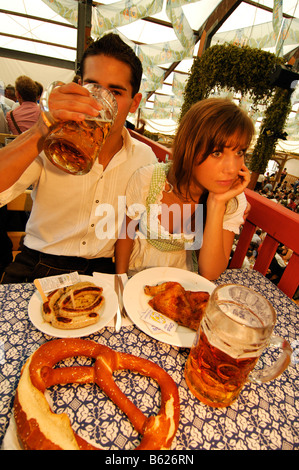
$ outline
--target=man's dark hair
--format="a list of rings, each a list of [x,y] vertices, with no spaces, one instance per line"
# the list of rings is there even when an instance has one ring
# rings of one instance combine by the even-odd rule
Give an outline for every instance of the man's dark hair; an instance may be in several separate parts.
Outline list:
[[[142,65],[140,59],[136,55],[132,48],[123,41],[117,34],[109,33],[90,44],[83,54],[80,67],[81,77],[83,81],[85,59],[89,56],[102,54],[116,59],[127,64],[131,70],[131,83],[133,91],[131,92],[133,97],[139,90],[142,77]]]

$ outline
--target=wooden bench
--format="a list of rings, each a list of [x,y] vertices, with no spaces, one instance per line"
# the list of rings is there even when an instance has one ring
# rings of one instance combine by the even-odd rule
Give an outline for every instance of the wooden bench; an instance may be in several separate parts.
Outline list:
[[[0,133],[0,147],[7,145],[7,141],[8,142],[15,139],[17,136],[12,134],[2,133]]]

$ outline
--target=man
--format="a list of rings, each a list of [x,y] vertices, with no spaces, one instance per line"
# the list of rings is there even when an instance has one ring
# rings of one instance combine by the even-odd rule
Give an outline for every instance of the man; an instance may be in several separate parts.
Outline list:
[[[5,204],[33,184],[33,206],[26,229],[25,248],[7,268],[2,282],[31,282],[36,278],[74,271],[90,275],[93,271],[114,273],[115,269],[113,261],[114,247],[124,216],[124,196],[128,180],[138,167],[156,162],[156,157],[149,147],[132,138],[124,127],[127,114],[136,111],[142,98],[139,89],[142,73],[141,63],[132,50],[116,34],[108,34],[92,44],[85,52],[81,64],[81,78],[83,83],[96,82],[108,89],[114,94],[118,105],[118,112],[115,122],[95,164],[90,172],[83,176],[74,176],[63,172],[50,163],[43,152],[37,156],[42,149],[43,142],[49,130],[42,120],[3,149],[0,149],[0,192],[0,206]],[[50,110],[55,120],[71,120],[82,121],[86,114],[96,116],[100,106],[89,94],[87,90],[74,82],[53,89],[49,99]]]
[[[264,185],[263,189],[271,192],[273,190],[273,186],[271,182],[269,181],[268,183]]]
[[[5,116],[5,114],[1,105],[1,102],[0,104],[0,132],[3,133],[8,134],[9,132],[9,130]]]
[[[287,175],[287,168],[284,168],[281,174],[280,179],[280,184],[282,184]]]
[[[251,241],[257,245],[258,246],[260,246],[262,242],[261,235],[262,235],[262,231],[261,229],[257,229],[253,236]]]

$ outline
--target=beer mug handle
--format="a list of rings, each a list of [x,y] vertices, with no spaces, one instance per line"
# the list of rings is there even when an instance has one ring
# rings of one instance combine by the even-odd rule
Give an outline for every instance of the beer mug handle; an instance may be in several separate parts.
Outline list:
[[[248,377],[249,381],[255,383],[261,383],[270,381],[281,375],[283,371],[287,368],[290,362],[292,353],[292,349],[289,343],[284,339],[273,335],[270,339],[269,346],[273,346],[280,349],[282,351],[276,362],[272,365],[263,369],[259,370],[255,370],[250,373]]]
[[[55,120],[54,118],[50,112],[48,103],[49,97],[53,89],[58,86],[64,85],[64,83],[60,81],[56,81],[49,85],[49,86],[42,94],[40,100],[40,104],[41,112],[43,120],[47,126],[48,127],[50,127],[57,122]]]

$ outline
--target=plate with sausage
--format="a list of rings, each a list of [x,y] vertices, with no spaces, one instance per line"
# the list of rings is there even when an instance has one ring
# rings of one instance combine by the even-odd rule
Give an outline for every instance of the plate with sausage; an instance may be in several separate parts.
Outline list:
[[[28,309],[29,317],[34,326],[39,330],[48,335],[59,338],[87,336],[98,331],[108,324],[116,314],[118,303],[117,295],[112,287],[106,280],[102,280],[98,275],[97,279],[90,276],[80,275],[80,283],[65,288],[57,289],[47,294],[48,302],[43,302],[40,293],[35,291],[29,302]]]

